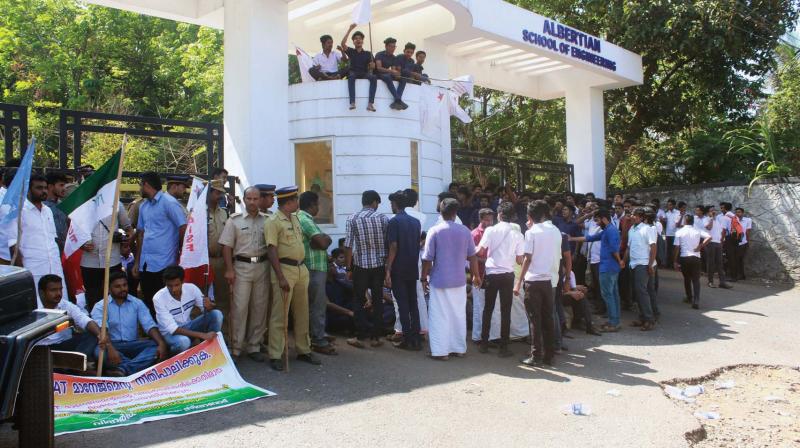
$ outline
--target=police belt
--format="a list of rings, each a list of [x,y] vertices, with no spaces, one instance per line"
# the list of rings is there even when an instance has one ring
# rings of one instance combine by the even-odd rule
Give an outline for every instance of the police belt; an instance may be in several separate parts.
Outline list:
[[[301,265],[303,262],[288,258],[280,258],[279,261],[282,265],[283,264],[296,267]]]
[[[263,262],[267,260],[267,255],[264,255],[256,257],[246,257],[237,255],[234,260],[249,263],[258,263]]]

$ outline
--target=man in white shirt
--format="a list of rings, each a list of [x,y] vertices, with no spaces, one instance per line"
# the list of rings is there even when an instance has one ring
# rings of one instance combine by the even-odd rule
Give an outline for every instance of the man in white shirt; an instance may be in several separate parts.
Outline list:
[[[694,218],[690,215],[686,217],[686,225],[676,232],[674,244],[675,248],[673,258],[675,270],[681,270],[684,280],[684,285],[686,296],[683,302],[692,304],[692,308],[699,309],[701,263],[700,252],[711,241],[711,237],[707,231],[697,229],[693,226]]]
[[[534,225],[525,233],[524,256],[522,267],[523,275],[516,282],[513,294],[518,295],[524,278],[525,284],[526,306],[531,326],[531,355],[522,361],[523,364],[531,366],[539,365],[543,362],[548,365],[553,365],[555,335],[554,308],[555,288],[558,283],[558,272],[561,259],[562,234],[550,221],[550,206],[544,201],[538,200],[528,205],[528,215]]]
[[[155,294],[153,300],[159,329],[170,348],[171,354],[176,354],[184,351],[191,347],[193,341],[208,340],[213,339],[222,328],[223,316],[219,310],[214,309],[214,305],[209,298],[204,296],[196,285],[184,282],[184,269],[174,265],[166,268],[162,275],[165,286]],[[203,313],[195,319],[190,319],[193,308],[197,308]]]
[[[744,267],[744,260],[749,247],[750,236],[753,225],[751,218],[745,216],[744,208],[738,207],[735,211],[736,216],[741,224],[743,231],[742,238],[737,247],[735,255],[737,259],[735,276],[736,280],[745,280]]]
[[[72,327],[49,336],[38,343],[40,345],[49,345],[53,350],[70,351],[76,351],[84,354],[90,359],[94,357],[95,346],[100,345],[105,347],[100,336],[101,330],[98,324],[94,322],[85,310],[63,298],[63,292],[62,279],[56,275],[46,274],[39,279],[37,286],[40,300],[37,306],[41,309],[58,309],[66,312],[76,327],[82,329],[83,333],[75,333]]]
[[[334,80],[341,79],[341,73],[339,68],[339,64],[342,59],[342,57],[338,51],[333,50],[333,38],[329,35],[324,35],[319,38],[322,46],[322,51],[313,58],[313,66],[309,69],[309,73],[316,81],[329,80]]]
[[[713,206],[709,206],[708,211],[708,221],[706,222],[705,229],[711,236],[711,241],[705,251],[707,265],[708,285],[711,288],[715,288],[713,281],[715,272],[719,274],[719,288],[731,289],[731,286],[726,283],[725,271],[723,264],[723,246],[729,225],[728,218],[716,211]]]
[[[680,211],[676,209],[676,200],[671,198],[667,200],[666,210],[664,213],[664,219],[663,223],[665,228],[666,246],[667,257],[666,258],[666,265],[668,266],[673,253],[674,253],[673,246],[676,230],[676,225],[681,215]]]
[[[638,326],[643,331],[650,331],[655,327],[656,295],[654,280],[655,274],[656,240],[657,236],[655,227],[645,219],[646,212],[645,208],[636,208],[632,214],[633,224],[628,234],[628,243],[625,259],[633,272],[634,293],[639,305],[639,320],[633,322],[633,326]]]
[[[695,208],[694,221],[693,226],[699,230],[705,230],[709,220],[706,216],[706,207],[698,204]]]
[[[514,270],[515,264],[521,264],[524,252],[524,239],[518,228],[511,224],[514,214],[513,204],[509,203],[502,203],[498,208],[498,223],[486,229],[478,245],[478,258],[485,258],[486,274],[484,278],[485,300],[482,319],[481,340],[479,351],[483,353],[488,353],[489,337],[492,318],[498,293],[500,297],[501,325],[501,340],[499,357],[508,357],[512,355],[508,347],[510,336],[511,314],[514,284]]]
[[[592,279],[591,292],[592,301],[595,307],[595,312],[601,314],[605,314],[606,306],[601,294],[600,283],[600,270],[599,272],[600,263],[601,245],[600,241],[582,242],[582,250],[585,250],[589,263],[590,271]],[[602,231],[602,229],[593,218],[587,220],[584,225],[584,235],[594,235]]]
[[[32,173],[30,180],[28,198],[25,202],[20,214],[22,222],[22,233],[18,236],[16,222],[7,228],[9,250],[13,257],[14,250],[18,248],[20,253],[17,262],[30,271],[36,284],[45,274],[54,274],[61,278],[64,291],[66,291],[60,253],[56,240],[57,236],[52,211],[43,202],[47,197],[47,182],[44,176]]]

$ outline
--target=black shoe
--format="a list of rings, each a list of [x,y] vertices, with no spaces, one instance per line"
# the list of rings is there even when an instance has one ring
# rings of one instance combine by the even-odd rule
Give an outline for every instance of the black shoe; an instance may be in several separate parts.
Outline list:
[[[502,346],[499,351],[498,355],[500,358],[504,358],[511,357],[513,354],[508,348],[507,346]]]
[[[399,106],[401,110],[404,110],[408,108],[409,106],[401,100],[399,100]]]
[[[521,360],[520,362],[525,365],[533,367],[537,367],[542,365],[542,360],[543,359],[532,356],[529,357]]]
[[[412,343],[405,341],[401,341],[403,342],[395,343],[393,345],[394,347],[399,349],[406,350],[414,350],[414,347]]]
[[[479,345],[479,352],[484,354],[489,352],[489,347],[487,342],[481,342]]]
[[[263,354],[259,352],[248,353],[248,357],[252,360],[259,363],[265,362],[268,358]]]
[[[269,363],[271,368],[274,370],[279,371],[283,371],[284,369],[283,361],[280,359],[270,359]]]
[[[734,288],[730,285],[726,283],[722,283],[724,284],[720,284],[719,287],[723,289],[730,289]]]
[[[390,108],[394,110],[401,110],[401,107],[397,101],[394,101],[394,102],[390,104]]]
[[[697,310],[699,309],[699,305],[697,304],[693,304],[690,306],[694,309]]]
[[[306,353],[308,354],[298,354],[296,358],[299,362],[300,361],[306,362],[313,365],[321,365],[322,363],[317,357],[310,353]]]
[[[586,331],[587,334],[597,336],[601,336],[602,334],[597,331],[594,327],[589,327]]]

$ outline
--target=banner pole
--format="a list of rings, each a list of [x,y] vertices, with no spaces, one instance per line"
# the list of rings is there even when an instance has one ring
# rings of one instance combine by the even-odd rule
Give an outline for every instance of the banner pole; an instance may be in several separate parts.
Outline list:
[[[113,242],[112,234],[109,234],[109,239],[107,243],[105,254],[103,291],[103,313],[102,317],[100,339],[104,340],[107,336],[108,300],[109,292],[110,260]],[[127,133],[123,135],[123,140],[121,148],[116,181],[114,197],[112,204],[111,222],[109,228],[116,232],[120,195],[121,180],[123,169],[124,155],[127,142]],[[102,376],[102,371],[104,360],[105,348],[100,348],[99,353],[97,367],[97,377]]]

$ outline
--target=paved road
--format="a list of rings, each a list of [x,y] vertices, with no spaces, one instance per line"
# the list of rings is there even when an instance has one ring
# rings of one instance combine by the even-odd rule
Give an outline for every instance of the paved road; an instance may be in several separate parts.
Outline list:
[[[472,345],[467,357],[443,362],[430,360],[420,353],[405,353],[388,346],[377,349],[357,350],[340,344],[340,357],[325,358],[323,367],[295,364],[290,374],[280,374],[248,361],[242,364],[241,373],[248,381],[277,392],[278,396],[212,412],[129,427],[68,435],[57,438],[58,447],[90,447],[112,445],[118,447],[168,446],[201,447],[245,446],[249,447],[274,446],[500,446],[681,447],[687,445],[682,434],[699,426],[696,419],[664,398],[658,383],[672,378],[700,376],[718,367],[741,363],[800,364],[800,348],[796,345],[797,317],[800,312],[800,290],[740,283],[731,291],[703,289],[702,309],[696,312],[681,303],[682,283],[674,272],[662,273],[662,323],[648,334],[628,327],[618,334],[595,337],[579,334],[569,341],[569,353],[559,357],[555,369],[528,369],[515,362],[527,349],[522,343],[512,345],[517,358],[504,359],[478,353]],[[560,408],[575,401],[592,406],[592,417],[562,416]],[[7,427],[0,432],[0,447],[15,446]],[[605,394],[612,388],[621,391],[619,398]],[[623,315],[626,324],[635,316]]]

